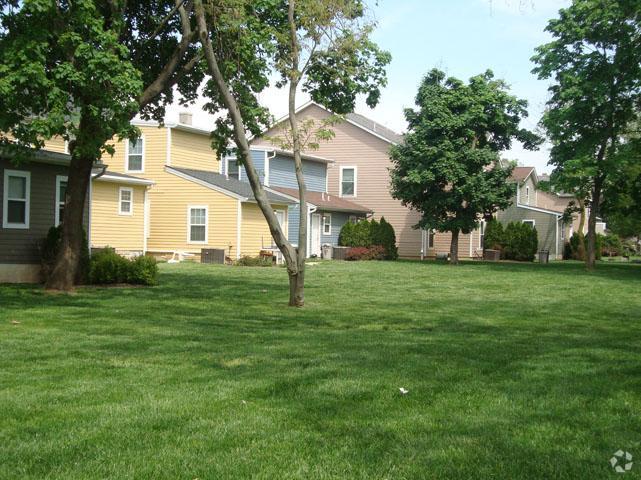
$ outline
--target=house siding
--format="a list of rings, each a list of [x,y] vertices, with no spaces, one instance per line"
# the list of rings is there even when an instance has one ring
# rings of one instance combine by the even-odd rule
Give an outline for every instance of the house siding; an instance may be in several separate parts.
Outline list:
[[[92,185],[92,210],[91,241],[93,249],[109,246],[120,252],[144,252],[144,186],[125,185],[97,180]],[[133,189],[133,206],[132,215],[119,215],[119,190],[123,187]]]
[[[560,223],[555,215],[524,208],[520,206],[514,205],[506,209],[501,211],[497,214],[497,218],[501,223],[506,224],[510,222],[521,222],[524,220],[534,220],[538,238],[538,250],[546,249],[549,250],[551,258],[561,258],[563,250],[560,229]],[[559,226],[557,233],[557,222]]]
[[[218,172],[220,167],[215,152],[212,148],[209,136],[207,135],[171,128],[170,138],[171,142],[170,161],[172,166]],[[166,135],[167,129],[163,129]]]
[[[0,264],[40,264],[40,258],[39,243],[47,234],[50,227],[54,226],[55,221],[56,175],[68,175],[68,167],[29,162],[16,166],[7,159],[0,159],[0,202],[4,197],[4,175],[5,169],[30,172],[30,188],[29,229],[21,229],[2,228],[3,210],[0,203]]]
[[[392,198],[389,188],[389,169],[392,165],[389,156],[390,144],[363,130],[347,122],[343,122],[333,127],[335,136],[330,142],[321,142],[318,149],[312,153],[333,160],[337,163],[328,166],[328,193],[335,195],[339,195],[339,182],[340,166],[357,166],[357,196],[352,198],[357,203],[374,210],[374,218],[379,219],[383,216],[391,223],[395,230],[400,255],[404,257],[419,257],[421,249],[421,232],[412,228],[421,219],[419,214],[401,205],[400,201]],[[317,122],[327,117],[330,113],[312,104],[300,112],[300,118],[312,119]],[[266,137],[277,135],[279,126],[276,126],[254,141],[253,145],[270,145]]]
[[[294,163],[293,159],[278,155],[269,160],[269,178],[270,186],[298,189],[298,184],[296,178]],[[326,192],[327,165],[325,163],[303,160],[303,172],[307,190],[318,192]]]
[[[262,249],[271,248],[274,244],[270,230],[261,210],[256,203],[243,203],[242,208],[241,241],[241,255],[256,256]],[[284,210],[287,207],[280,205],[272,205],[276,209],[280,209]],[[287,235],[287,223],[284,227]]]
[[[338,246],[338,241],[341,229],[349,220],[350,214],[342,212],[320,211],[316,213],[321,213],[321,215],[327,214],[331,214],[331,235],[325,235],[323,229],[323,223],[321,219],[321,245],[326,244],[330,244],[334,246]]]

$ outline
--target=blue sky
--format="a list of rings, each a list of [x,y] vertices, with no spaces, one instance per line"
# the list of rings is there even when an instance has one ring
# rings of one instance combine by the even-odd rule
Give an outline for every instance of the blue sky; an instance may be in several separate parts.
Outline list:
[[[401,133],[406,127],[402,109],[414,106],[414,97],[422,76],[435,66],[452,76],[465,79],[489,69],[493,70],[496,76],[507,81],[515,95],[528,100],[530,116],[522,125],[534,129],[539,121],[547,96],[547,82],[539,81],[531,72],[533,65],[530,61],[535,47],[550,40],[544,29],[549,19],[556,17],[558,10],[568,4],[567,0],[377,0],[370,0],[371,13],[378,23],[373,38],[381,47],[391,52],[393,59],[388,69],[388,84],[383,92],[380,104],[372,111],[361,100],[355,110]],[[544,148],[537,152],[528,152],[516,145],[503,156],[527,165],[534,165],[539,172],[547,171],[548,150]],[[287,113],[286,92],[270,89],[261,96],[261,100],[277,118]],[[211,124],[206,115],[195,112],[194,122],[205,127]],[[307,100],[304,95],[299,94],[299,105]]]

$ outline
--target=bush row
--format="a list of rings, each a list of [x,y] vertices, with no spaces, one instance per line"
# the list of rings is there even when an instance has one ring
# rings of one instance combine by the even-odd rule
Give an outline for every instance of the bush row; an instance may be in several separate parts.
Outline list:
[[[394,228],[382,217],[379,223],[374,218],[370,221],[363,219],[356,223],[349,222],[342,226],[339,236],[339,245],[357,248],[361,248],[382,247],[382,259],[389,260],[396,260],[398,257],[398,253]]]
[[[484,237],[484,249],[501,250],[501,258],[509,260],[524,261],[533,261],[537,252],[538,246],[538,236],[536,228],[527,223],[519,222],[511,222],[504,228],[502,224],[495,220],[491,220],[486,225]]]
[[[273,266],[273,261],[272,257],[263,257],[259,256],[255,257],[249,256],[243,256],[237,260],[232,263],[236,266],[246,266],[253,267],[257,266],[262,267],[269,267]]]
[[[384,248],[380,245],[374,245],[370,247],[353,247],[348,250],[345,256],[345,260],[349,261],[366,260],[381,260],[385,259],[385,252]]]

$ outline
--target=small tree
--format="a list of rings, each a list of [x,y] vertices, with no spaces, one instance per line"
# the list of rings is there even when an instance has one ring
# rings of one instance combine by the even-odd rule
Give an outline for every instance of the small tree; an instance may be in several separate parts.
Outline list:
[[[483,248],[493,250],[502,250],[505,245],[505,235],[503,226],[500,222],[493,218],[486,223],[483,242]]]
[[[391,177],[392,194],[404,204],[420,212],[422,217],[416,227],[452,232],[450,256],[452,264],[458,263],[458,245],[459,233],[468,233],[475,229],[481,216],[489,215],[510,205],[514,192],[507,180],[511,172],[511,166],[503,167],[499,161],[499,153],[509,148],[515,139],[522,142],[527,149],[534,149],[539,141],[537,136],[519,126],[521,119],[527,116],[527,102],[510,95],[504,81],[495,80],[491,70],[474,77],[466,84],[455,78],[447,78],[443,72],[433,69],[423,80],[416,98],[417,110],[407,109],[404,114],[410,126],[402,144],[393,147],[391,151],[393,166]]]

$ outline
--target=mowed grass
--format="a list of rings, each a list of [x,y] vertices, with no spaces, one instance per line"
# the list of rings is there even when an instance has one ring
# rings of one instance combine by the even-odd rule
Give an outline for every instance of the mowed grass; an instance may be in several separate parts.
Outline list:
[[[635,465],[625,478],[641,477],[641,265],[602,264],[590,275],[577,263],[538,265],[464,263],[459,266],[413,262],[331,262],[309,266],[305,309],[288,309],[286,270],[195,265],[163,265],[159,288],[83,289],[73,296],[48,294],[32,286],[0,286],[0,479],[240,479],[249,478],[290,479],[430,478],[439,479],[602,478],[617,477],[608,461],[619,448],[634,454]],[[400,396],[399,387],[410,391]]]

